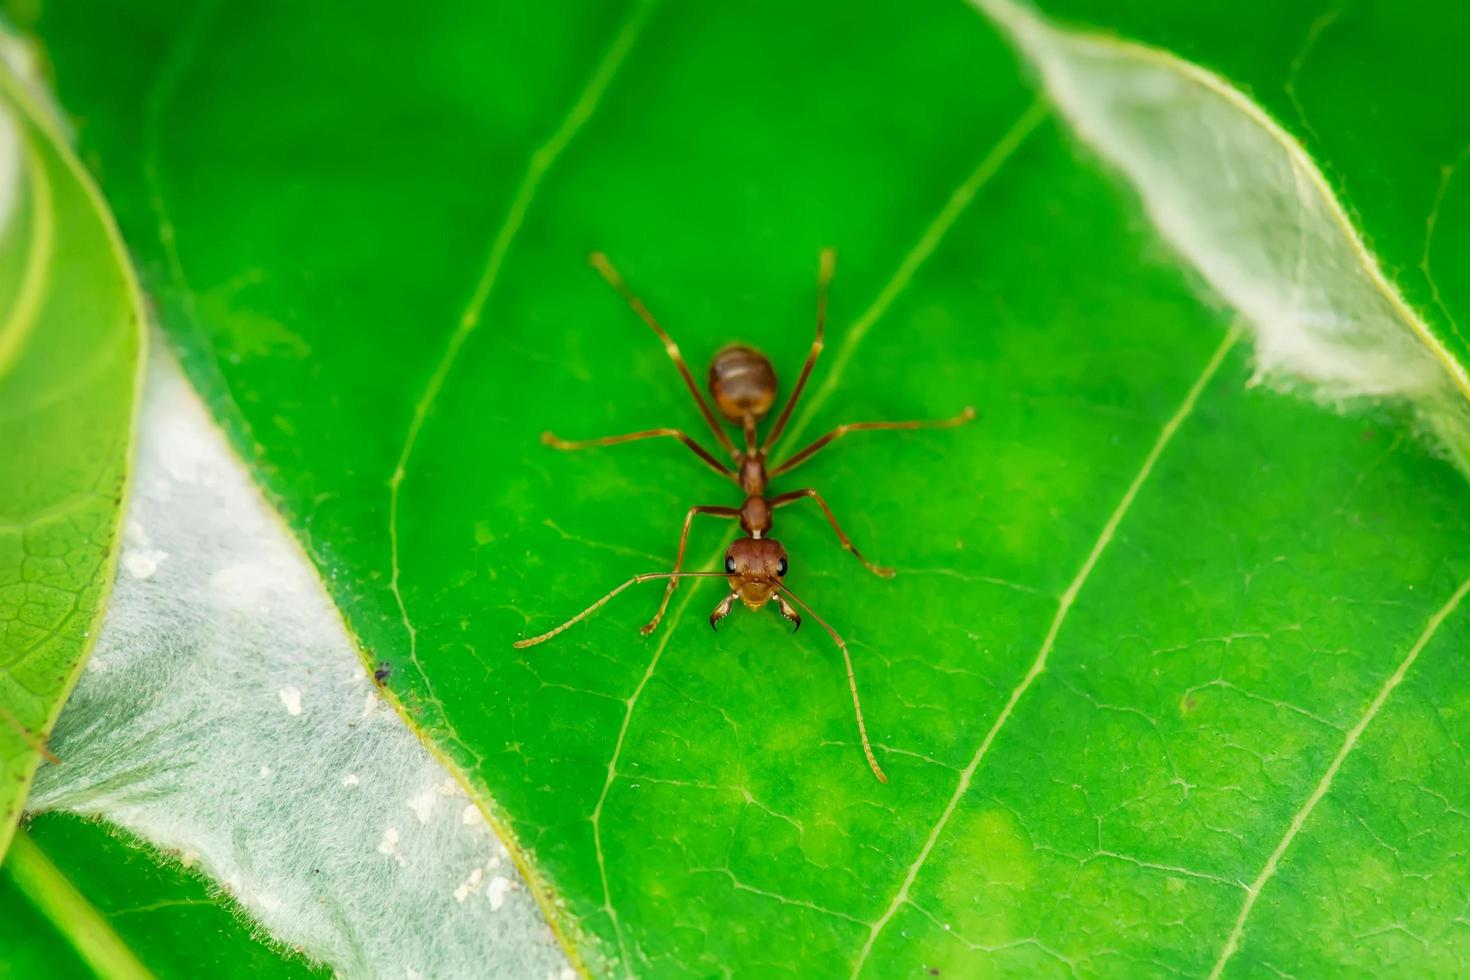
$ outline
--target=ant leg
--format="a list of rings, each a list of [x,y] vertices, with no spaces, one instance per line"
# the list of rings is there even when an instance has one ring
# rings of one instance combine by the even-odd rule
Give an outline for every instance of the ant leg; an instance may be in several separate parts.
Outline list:
[[[823,348],[828,290],[835,267],[835,251],[828,248],[821,251],[819,262],[817,321],[815,335],[809,353],[789,398],[768,434],[763,451],[768,453],[783,430],[801,394],[811,372]]]
[[[862,555],[839,525],[830,507],[815,489],[805,488],[781,494],[771,499],[770,506],[774,509],[808,497],[816,501],[823,511],[836,535],[844,548],[853,554],[868,570],[881,577],[890,578],[894,575],[893,569],[873,564]]]
[[[777,585],[778,589],[811,615],[831,637],[840,649],[843,655],[855,712],[855,717],[863,751],[873,773],[881,783],[887,783],[887,778],[877,761],[872,749],[866,730],[852,661],[847,645],[841,636],[821,617],[808,605],[783,585]]]
[[[689,534],[694,516],[704,514],[727,518],[737,518],[740,514],[740,509],[720,506],[700,505],[690,508],[686,516],[683,526],[673,571],[676,576],[680,572]],[[650,622],[640,629],[642,635],[649,635],[658,625],[664,615],[678,582],[678,578],[670,578],[658,610]]]
[[[841,425],[793,455],[769,472],[769,477],[774,478],[795,468],[809,459],[828,444],[854,431],[879,430],[910,430],[928,428],[950,428],[965,424],[975,418],[975,410],[968,406],[958,415],[950,419],[889,422],[860,422]]]
[[[701,393],[676,343],[654,318],[639,298],[632,292],[604,254],[600,252],[593,252],[589,257],[590,262],[604,278],[629,304],[634,311],[655,333],[663,343],[666,351],[680,373],[686,385],[696,401],[700,410],[720,444],[733,457],[738,457],[738,452]]]
[[[679,440],[708,465],[723,476],[736,481],[736,474],[688,435],[680,430],[669,428],[660,428],[621,435],[585,440],[571,441],[562,439],[549,432],[544,432],[541,437],[543,444],[566,451],[608,446],[639,440],[662,437],[671,437]]]

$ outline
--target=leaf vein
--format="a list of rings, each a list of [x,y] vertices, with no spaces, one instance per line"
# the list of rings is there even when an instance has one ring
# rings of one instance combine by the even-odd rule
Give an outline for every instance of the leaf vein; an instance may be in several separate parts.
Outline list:
[[[904,292],[917,272],[922,267],[984,186],[999,173],[1051,111],[1050,103],[1039,99],[1029,105],[991,148],[966,178],[953,190],[943,206],[907,253],[873,302],[854,323],[837,347],[827,377],[808,398],[804,408],[784,437],[787,444],[796,444],[799,436],[807,429],[816,412],[839,386],[848,365],[865,336]]]
[[[1057,608],[1037,655],[1027,672],[1015,688],[958,779],[956,787],[884,913],[871,926],[870,934],[853,966],[852,977],[859,975],[879,936],[901,906],[908,901],[911,888],[996,738],[1014,711],[1017,704],[1046,668],[1047,661],[1060,630],[1074,602],[1156,464],[1182,424],[1192,413],[1200,396],[1241,336],[1241,326],[1233,325],[1218,346],[1174,414],[1167,420],[1137,473],[1108,519],[1077,574],[1059,599]]]
[[[1341,746],[1311,793],[1294,815],[1281,839],[1268,857],[1260,872],[1248,887],[1240,911],[1209,975],[1212,980],[1219,977],[1234,954],[1238,951],[1247,921],[1261,892],[1279,869],[1280,860],[1302,830],[1316,806],[1330,790],[1335,777],[1346,759],[1356,747],[1361,737],[1397,687],[1401,684],[1421,653],[1447,618],[1453,613],[1470,590],[1470,578],[1466,578],[1444,604],[1429,617],[1423,630],[1405,656],[1385,681],[1363,714],[1345,736]]]
[[[417,654],[417,633],[401,590],[401,564],[399,522],[401,488],[420,433],[466,343],[481,323],[485,306],[497,282],[505,260],[532,205],[544,177],[594,113],[640,33],[658,0],[638,0],[570,109],[548,139],[530,155],[526,169],[514,193],[504,219],[493,238],[488,255],[473,292],[416,404],[389,483],[388,529],[390,569],[389,587],[407,634],[410,658],[432,700],[438,701]]]

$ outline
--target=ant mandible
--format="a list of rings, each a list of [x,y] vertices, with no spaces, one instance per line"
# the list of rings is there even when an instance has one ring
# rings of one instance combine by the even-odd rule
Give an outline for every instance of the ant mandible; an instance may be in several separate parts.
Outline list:
[[[843,654],[863,751],[877,780],[887,782],[868,741],[849,649],[841,636],[783,583],[788,570],[788,554],[780,542],[768,536],[776,509],[810,497],[821,508],[842,546],[873,573],[888,579],[895,572],[866,560],[839,525],[830,507],[815,489],[803,487],[767,498],[767,482],[798,467],[832,442],[854,431],[954,427],[976,417],[972,407],[951,419],[892,422],[860,422],[841,425],[774,466],[768,466],[769,453],[785,427],[822,350],[828,289],[835,268],[835,253],[829,248],[820,253],[816,334],[792,393],[761,444],[757,435],[757,423],[766,417],[776,400],[777,379],[769,358],[747,346],[735,344],[718,351],[709,369],[708,388],[722,416],[743,431],[744,450],[736,448],[701,393],[679,349],[602,253],[592,253],[590,262],[659,337],[719,443],[730,454],[735,466],[728,466],[681,429],[661,428],[583,441],[565,441],[548,432],[541,441],[560,450],[575,450],[661,437],[677,438],[715,472],[737,484],[746,497],[740,508],[701,504],[688,509],[672,571],[640,574],[619,585],[576,616],[546,633],[514,643],[520,649],[547,641],[588,616],[630,586],[654,579],[669,580],[657,612],[641,631],[645,636],[658,627],[680,578],[726,577],[732,590],[714,609],[709,620],[713,629],[729,613],[736,598],[755,611],[771,600],[797,630],[803,621],[793,603],[811,615],[833,639]],[[681,571],[692,520],[699,514],[739,521],[745,536],[734,541],[727,550],[723,572]]]

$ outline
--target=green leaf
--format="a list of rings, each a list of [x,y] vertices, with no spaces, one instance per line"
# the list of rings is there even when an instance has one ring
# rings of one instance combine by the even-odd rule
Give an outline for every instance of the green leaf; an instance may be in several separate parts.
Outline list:
[[[131,271],[106,207],[43,108],[7,68],[0,68],[0,341],[0,637],[0,856],[9,844],[48,735],[87,657],[115,565],[119,516],[125,489],[141,340],[142,309]]]
[[[401,704],[506,819],[557,924],[596,973],[952,974],[1452,972],[1470,951],[1460,916],[1467,882],[1465,595],[1470,556],[1465,480],[1413,434],[1410,411],[1385,402],[1345,416],[1257,385],[1240,329],[1178,268],[1122,184],[1049,115],[1005,39],[963,4],[449,6],[281,12],[159,4],[52,10],[36,25],[170,332],[196,381],[314,557],[368,657],[389,660]],[[516,652],[510,641],[551,627],[633,573],[667,568],[686,507],[740,498],[672,442],[562,455],[540,444],[543,429],[573,438],[700,422],[658,343],[583,263],[593,248],[611,255],[699,369],[735,338],[767,350],[789,384],[810,341],[816,253],[839,248],[828,350],[785,449],[846,420],[948,416],[973,403],[982,421],[954,432],[853,435],[776,487],[817,486],[863,551],[899,571],[891,582],[864,573],[808,504],[778,512],[795,590],[849,639],[886,785],[873,781],[859,752],[840,656],[814,623],[793,638],[770,609],[704,626],[719,589],[682,587],[660,632],[639,637],[659,587],[628,593],[546,646]],[[1418,180],[1347,105],[1331,125],[1364,154],[1327,162]],[[691,566],[717,568],[721,529],[696,525]],[[1448,21],[1424,30],[1447,62],[1464,40]],[[1395,226],[1364,211],[1360,230],[1372,247]],[[1436,242],[1465,233],[1442,208]],[[1416,82],[1368,70],[1380,87]]]
[[[34,954],[47,975],[90,976],[88,969],[65,954],[68,949],[91,965],[99,976],[190,976],[202,972],[221,977],[305,977],[325,973],[308,967],[298,956],[280,953],[255,936],[229,900],[212,893],[202,878],[114,836],[96,824],[61,815],[47,815],[32,822],[10,856],[0,891],[1,922],[20,921],[24,926],[4,938],[5,964],[19,976],[37,976],[22,965]]]

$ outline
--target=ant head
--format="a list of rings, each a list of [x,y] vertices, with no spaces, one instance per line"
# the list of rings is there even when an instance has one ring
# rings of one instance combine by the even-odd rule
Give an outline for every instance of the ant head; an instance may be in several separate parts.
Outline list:
[[[760,609],[775,593],[779,582],[786,574],[788,567],[787,552],[778,541],[768,538],[741,538],[732,543],[726,554],[724,569],[733,590],[750,609]]]

